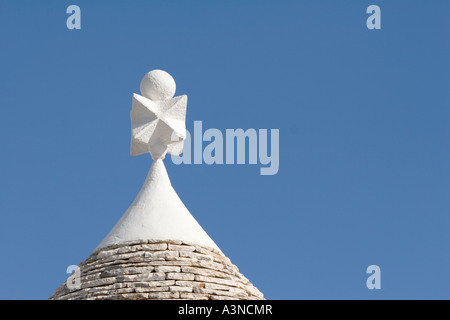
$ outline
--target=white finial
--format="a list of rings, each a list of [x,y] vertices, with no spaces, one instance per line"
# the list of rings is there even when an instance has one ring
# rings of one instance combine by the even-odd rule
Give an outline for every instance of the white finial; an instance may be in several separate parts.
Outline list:
[[[160,240],[164,241],[179,240],[214,248],[220,251],[218,247],[201,227],[181,201],[172,186],[162,160],[167,153],[178,155],[182,152],[184,140],[186,136],[185,121],[187,101],[187,95],[177,96],[172,98],[175,92],[175,81],[168,73],[160,70],[153,70],[146,74],[141,83],[141,91],[143,95],[133,94],[132,102],[131,119],[132,130],[131,135],[131,155],[134,156],[150,152],[154,161],[142,189],[132,204],[113,229],[97,248],[125,243],[129,241],[142,240]]]
[[[162,70],[152,70],[145,75],[142,80],[140,86],[140,90],[143,96],[154,101],[158,101],[170,99],[174,96],[176,89],[176,84],[174,80],[170,74]]]
[[[167,152],[177,156],[183,152],[183,142],[186,136],[185,122],[187,101],[187,95],[178,96],[172,99],[175,92],[176,87],[174,79],[167,72],[160,70],[152,70],[145,75],[141,82],[140,89],[143,95],[134,94],[132,104],[131,119],[132,125],[131,156],[143,154],[150,152],[153,159],[164,159]]]

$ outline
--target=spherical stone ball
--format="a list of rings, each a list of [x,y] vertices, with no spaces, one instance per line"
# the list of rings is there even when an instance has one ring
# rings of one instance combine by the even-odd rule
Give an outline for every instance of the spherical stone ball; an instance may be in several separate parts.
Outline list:
[[[162,70],[152,70],[146,74],[143,78],[141,82],[140,87],[141,94],[145,97],[150,99],[154,101],[158,101],[170,99],[174,96],[176,89],[176,84],[174,80],[170,74]]]

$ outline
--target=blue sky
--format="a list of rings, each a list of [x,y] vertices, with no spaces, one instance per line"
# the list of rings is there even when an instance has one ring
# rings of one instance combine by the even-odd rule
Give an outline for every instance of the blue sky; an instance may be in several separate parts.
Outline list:
[[[140,78],[151,69],[166,69],[177,81],[177,94],[188,94],[187,128],[192,132],[194,120],[202,120],[204,128],[280,129],[280,170],[275,176],[260,176],[259,165],[175,165],[167,158],[165,163],[173,185],[183,202],[221,249],[269,299],[450,299],[450,96],[448,88],[450,82],[449,3],[445,1],[132,1],[1,1],[0,6],[1,61],[0,94],[0,251],[0,299],[46,299],[67,278],[66,267],[83,261],[102,240],[132,202],[141,187],[151,163],[150,156],[129,157],[131,93],[139,93]],[[81,30],[66,29],[66,8],[72,3],[81,6]],[[366,268],[373,263],[381,267],[381,290],[366,289]],[[373,3],[381,7],[381,30],[368,30],[366,8]]]

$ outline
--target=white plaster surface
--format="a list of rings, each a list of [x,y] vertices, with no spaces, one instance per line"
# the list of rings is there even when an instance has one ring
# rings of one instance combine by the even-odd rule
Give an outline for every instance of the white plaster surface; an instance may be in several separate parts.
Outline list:
[[[186,134],[185,122],[187,103],[187,96],[183,95],[162,101],[154,101],[137,94],[133,94],[131,115],[131,122],[132,132],[130,156],[134,156],[147,153],[151,154],[153,159],[164,159],[167,153],[175,155],[181,154],[183,150],[183,145]]]
[[[134,201],[122,217],[106,237],[99,245],[96,250],[110,245],[115,245],[137,240],[178,240],[213,248],[221,251],[218,247],[198,223],[185,206],[180,199],[173,188],[162,160],[157,158],[153,163],[142,188]]]
[[[174,96],[176,89],[176,84],[174,80],[170,74],[162,70],[152,70],[145,75],[141,81],[140,90],[143,96],[154,101],[166,100],[171,98]]]

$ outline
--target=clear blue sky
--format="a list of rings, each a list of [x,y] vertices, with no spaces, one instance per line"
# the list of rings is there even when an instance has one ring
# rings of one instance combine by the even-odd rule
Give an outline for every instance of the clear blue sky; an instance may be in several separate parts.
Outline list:
[[[0,251],[0,299],[46,299],[67,278],[66,267],[85,260],[126,210],[141,187],[152,161],[149,156],[129,157],[131,93],[138,93],[141,77],[152,68],[171,72],[177,83],[177,94],[188,94],[187,128],[192,132],[194,120],[202,120],[204,128],[280,129],[280,168],[277,176],[259,176],[260,165],[174,165],[168,158],[165,162],[174,187],[190,211],[222,250],[269,299],[450,299],[450,54],[449,1],[193,1],[1,1],[0,6],[0,107]],[[366,8],[373,3],[381,6],[381,30],[366,29]],[[71,3],[81,6],[81,30],[66,29],[66,9]],[[373,263],[381,267],[381,290],[366,289],[366,268]]]

